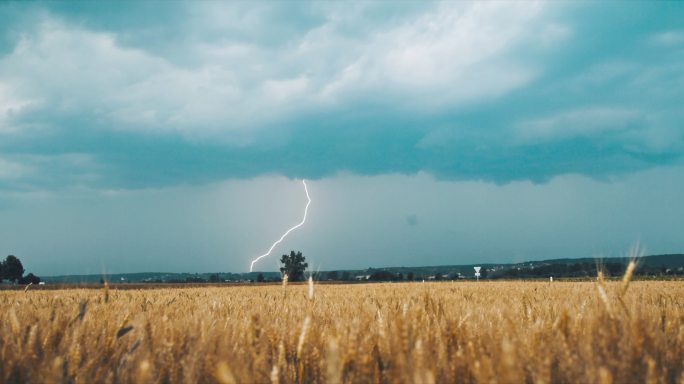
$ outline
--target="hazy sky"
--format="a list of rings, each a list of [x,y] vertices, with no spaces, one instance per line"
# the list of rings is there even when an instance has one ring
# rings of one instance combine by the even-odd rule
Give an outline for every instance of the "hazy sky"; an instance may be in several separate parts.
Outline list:
[[[156,271],[243,271],[287,229],[300,221],[306,201],[300,178],[307,178],[312,199],[309,220],[255,268],[276,271],[279,254],[301,249],[314,269],[521,261],[530,259],[622,255],[637,240],[651,253],[684,252],[684,125],[684,7],[681,3],[507,2],[458,3],[406,2],[273,2],[162,2],[128,2],[0,3],[0,254],[15,254],[36,274]]]

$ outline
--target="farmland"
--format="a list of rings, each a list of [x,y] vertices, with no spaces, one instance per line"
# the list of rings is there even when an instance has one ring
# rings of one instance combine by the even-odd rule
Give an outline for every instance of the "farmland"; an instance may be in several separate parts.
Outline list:
[[[0,291],[0,382],[82,383],[105,382],[165,383],[170,382],[270,383],[458,382],[543,383],[615,382],[684,383],[684,285],[681,281],[545,282],[471,282],[397,283],[343,285],[288,285],[170,288],[137,290],[87,289]]]

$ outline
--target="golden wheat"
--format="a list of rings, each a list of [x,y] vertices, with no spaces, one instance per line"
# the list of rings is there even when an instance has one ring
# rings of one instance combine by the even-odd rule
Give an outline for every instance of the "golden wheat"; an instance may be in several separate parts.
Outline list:
[[[143,290],[89,289],[0,291],[0,383],[95,383],[165,383],[169,382],[272,383],[458,382],[603,383],[647,382],[680,383],[684,377],[684,285],[681,281],[607,281],[601,278],[596,282],[458,282],[349,285],[316,285],[315,300],[311,285],[153,289]]]

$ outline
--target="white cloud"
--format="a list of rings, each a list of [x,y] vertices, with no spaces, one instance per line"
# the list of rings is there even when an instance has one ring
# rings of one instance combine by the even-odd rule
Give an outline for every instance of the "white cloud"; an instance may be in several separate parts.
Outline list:
[[[32,105],[36,101],[18,98],[15,92],[7,85],[0,82],[0,134],[16,132],[17,128],[12,122],[12,118],[21,114],[24,110]]]
[[[543,26],[538,36],[539,42],[542,47],[547,48],[559,43],[561,41],[569,39],[572,35],[573,31],[566,25],[555,23],[550,23]]]
[[[643,70],[640,65],[634,62],[623,60],[611,60],[593,65],[583,71],[578,75],[568,81],[567,88],[571,90],[578,91],[589,89],[594,89],[598,86],[603,86],[612,81],[634,78],[635,73]]]
[[[548,116],[516,123],[513,129],[513,144],[543,144],[568,140],[575,138],[585,138],[600,140],[602,136],[609,136],[608,142],[617,145],[632,153],[664,153],[683,150],[682,130],[668,122],[661,114],[635,108],[607,106],[568,110]]]
[[[309,79],[303,76],[291,79],[273,80],[268,80],[263,83],[263,91],[266,98],[272,99],[277,102],[286,102],[289,100],[296,98],[300,98],[306,91],[309,85]]]
[[[593,107],[562,112],[556,115],[521,122],[516,125],[515,132],[516,138],[523,142],[540,142],[560,140],[581,136],[590,136],[609,131],[618,131],[629,128],[630,124],[638,122],[642,115],[640,111],[618,107]]]
[[[515,50],[526,45],[547,44],[546,39],[564,39],[563,28],[542,20],[543,7],[538,4],[483,3],[467,4],[443,3],[411,17],[406,16],[377,29],[367,28],[355,34],[347,31],[354,22],[352,16],[363,16],[364,7],[323,7],[316,10],[326,15],[324,23],[275,46],[240,38],[240,34],[257,34],[268,13],[262,6],[246,12],[225,4],[199,8],[199,13],[212,13],[203,29],[227,38],[198,40],[178,47],[193,58],[192,65],[182,66],[147,51],[119,44],[117,34],[92,31],[76,25],[69,25],[49,15],[21,37],[14,50],[0,60],[0,80],[12,89],[21,89],[29,100],[41,100],[35,106],[47,113],[40,115],[91,117],[94,124],[124,130],[174,131],[186,136],[237,135],[320,107],[343,104],[366,98],[400,108],[446,108],[504,94],[528,83],[539,70],[516,59]],[[21,111],[22,104],[3,103],[0,112],[0,125],[12,111]],[[549,31],[540,39],[536,30]],[[231,32],[239,31],[238,36],[230,39]],[[0,100],[5,100],[5,94],[0,88]]]
[[[663,46],[672,46],[679,45],[684,43],[684,30],[671,30],[652,35],[651,38],[651,42],[656,45]]]
[[[121,129],[147,129],[168,130],[187,129],[189,124],[216,123],[227,117],[225,111],[240,112],[240,108],[231,109],[229,105],[239,103],[241,94],[235,83],[235,76],[224,68],[207,65],[195,70],[191,70],[175,67],[163,59],[137,49],[125,48],[117,45],[115,36],[69,26],[54,20],[43,21],[33,35],[24,35],[12,53],[0,61],[0,76],[6,82],[33,96],[41,98],[40,106],[51,114],[61,116],[91,116],[95,119],[94,123],[100,123]]]
[[[462,9],[444,6],[437,12],[428,14],[409,24],[382,34],[379,40],[384,42],[377,47],[385,47],[382,57],[382,65],[386,70],[387,76],[394,82],[411,86],[428,87],[457,81],[477,65],[503,54],[525,34],[525,29],[521,24],[531,21],[538,12],[538,7],[521,7],[498,3],[482,3]]]
[[[346,60],[325,84],[321,93],[328,100],[335,98],[348,98],[384,90],[385,95],[404,108],[414,108],[455,106],[505,94],[528,83],[540,69],[516,59],[516,50],[529,45],[548,45],[549,40],[557,41],[567,37],[568,33],[537,33],[552,27],[542,20],[543,8],[538,3],[523,7],[508,3],[488,3],[462,4],[446,3],[412,20],[352,41],[337,36],[337,26],[331,23],[309,33],[298,48],[308,55],[326,56],[327,42],[339,48]],[[565,28],[556,24],[554,30]]]
[[[26,175],[31,172],[31,168],[20,163],[0,158],[0,180],[4,180],[17,179],[22,177]]]

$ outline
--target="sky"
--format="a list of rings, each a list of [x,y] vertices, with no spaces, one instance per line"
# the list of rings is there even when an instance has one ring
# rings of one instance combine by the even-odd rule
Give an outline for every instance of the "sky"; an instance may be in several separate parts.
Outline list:
[[[18,255],[27,270],[40,275],[157,271],[180,272],[248,271],[251,260],[266,251],[283,232],[301,220],[306,200],[300,179],[307,180],[312,201],[305,225],[290,234],[255,270],[277,271],[279,255],[300,249],[314,270],[353,268],[514,262],[564,257],[622,256],[638,241],[649,254],[684,253],[681,219],[684,213],[684,6],[677,2],[309,2],[97,2],[0,2],[0,253]]]

